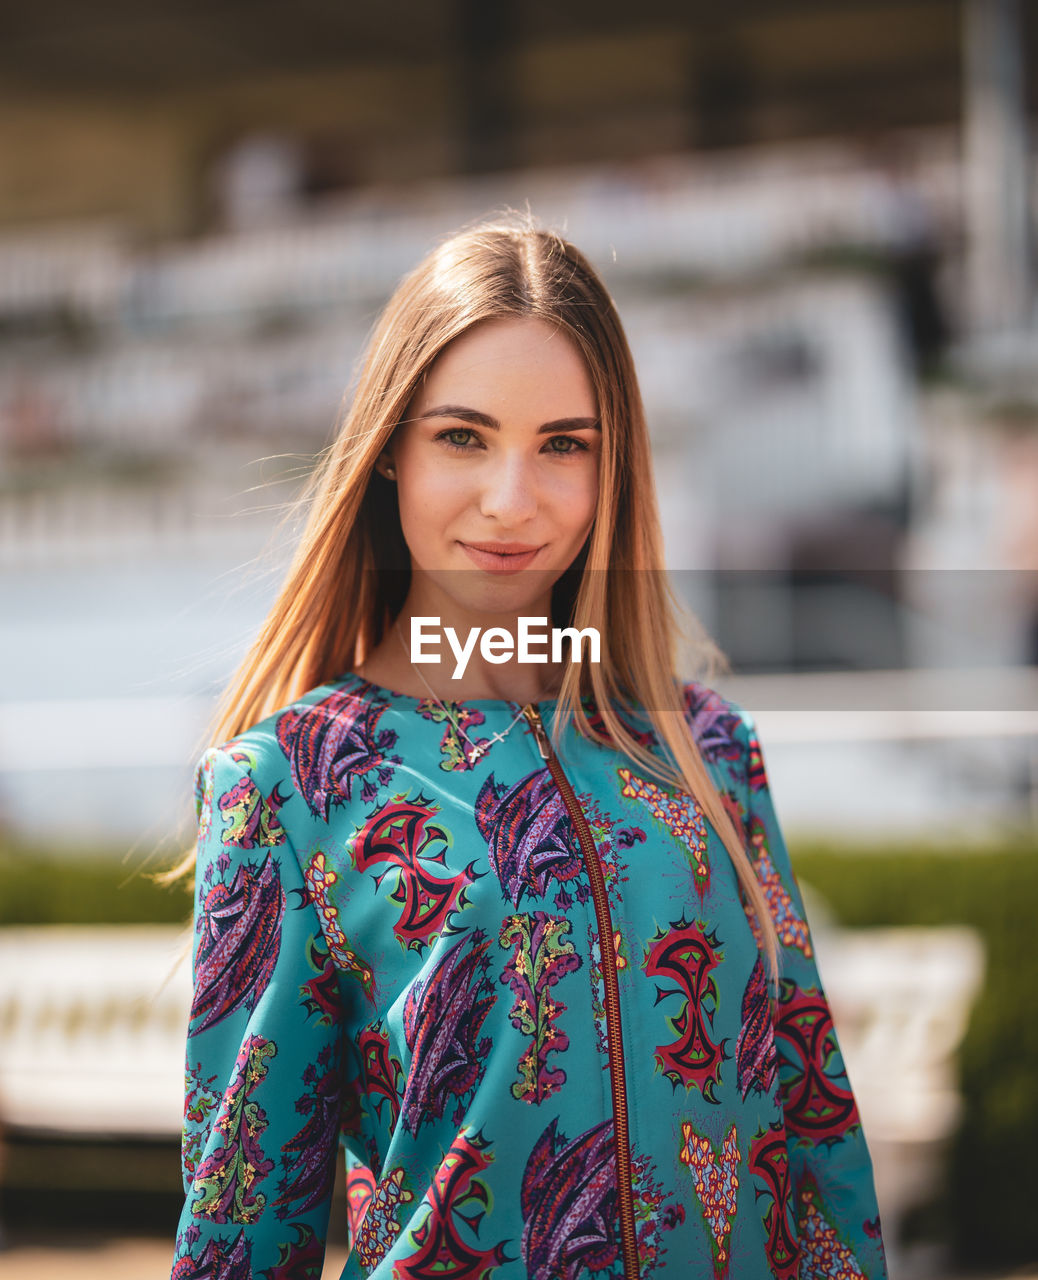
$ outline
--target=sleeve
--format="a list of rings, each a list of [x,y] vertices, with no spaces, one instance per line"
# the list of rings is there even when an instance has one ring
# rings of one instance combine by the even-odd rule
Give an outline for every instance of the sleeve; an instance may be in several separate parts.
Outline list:
[[[754,718],[737,707],[741,723],[738,730],[743,750],[747,847],[778,932],[780,971],[777,998],[772,1002],[779,1096],[784,1110],[789,1177],[801,1255],[800,1276],[837,1274],[826,1267],[840,1261],[839,1274],[879,1280],[887,1275],[871,1161],[852,1089],[846,1072],[826,995],[821,983],[802,899],[773,801]]]
[[[206,751],[195,774],[198,830],[193,952],[193,998],[187,1037],[182,1165],[185,1199],[178,1230],[171,1280],[319,1277],[322,1269],[337,1154],[342,1100],[342,1004],[320,925],[291,845],[277,812],[284,802],[276,784],[265,796],[256,779],[253,753],[238,745]]]

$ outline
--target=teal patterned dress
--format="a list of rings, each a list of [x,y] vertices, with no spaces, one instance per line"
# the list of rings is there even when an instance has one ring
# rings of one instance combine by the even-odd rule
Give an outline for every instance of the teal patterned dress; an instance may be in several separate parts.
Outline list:
[[[556,703],[531,705],[501,741],[520,704],[484,699],[449,705],[471,742],[487,748],[475,758],[435,701],[400,695],[346,673],[201,757],[196,780],[199,827],[193,1003],[187,1045],[183,1167],[185,1194],[172,1280],[320,1277],[339,1150],[346,1161],[350,1257],[342,1276],[402,1280],[641,1280],[651,1277],[758,1280],[886,1275],[871,1167],[751,717],[701,683],[684,686],[686,713],[700,751],[745,842],[781,936],[781,981],[771,986],[726,848],[692,796],[643,776],[630,759],[567,728],[555,753],[547,742]],[[629,726],[651,750],[663,751],[646,719]]]

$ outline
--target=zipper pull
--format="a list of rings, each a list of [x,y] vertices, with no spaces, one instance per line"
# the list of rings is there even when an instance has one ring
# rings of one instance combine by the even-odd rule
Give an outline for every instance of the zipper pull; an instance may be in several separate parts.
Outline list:
[[[536,705],[531,703],[523,707],[523,714],[532,728],[540,754],[545,761],[549,761],[552,757],[551,745],[543,725],[539,711]]]

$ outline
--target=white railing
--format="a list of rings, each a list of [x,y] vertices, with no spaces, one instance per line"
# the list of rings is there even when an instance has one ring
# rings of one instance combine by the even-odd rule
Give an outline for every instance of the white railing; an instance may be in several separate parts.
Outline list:
[[[260,553],[276,534],[276,520],[285,513],[292,494],[289,487],[275,482],[261,486],[250,494],[243,483],[238,493],[222,492],[205,483],[152,488],[86,482],[80,486],[0,495],[0,570],[53,570],[73,565],[87,570],[134,562],[164,554],[203,556],[217,547],[221,556],[240,556],[244,561]],[[218,455],[213,460],[213,468],[219,468]]]
[[[179,1132],[182,1121],[184,1081],[183,1051],[190,997],[190,964],[179,960],[191,939],[187,929],[149,926],[101,927],[56,926],[0,928],[0,1124],[36,1131],[161,1136]]]
[[[901,1274],[902,1224],[907,1213],[932,1201],[939,1185],[950,1142],[960,1123],[962,1107],[956,1058],[984,975],[984,949],[977,931],[966,927],[888,928],[869,930],[826,930],[814,928],[819,966],[872,1158],[886,1249],[892,1275]]]
[[[30,1131],[83,1135],[173,1135],[179,1133],[183,1114],[183,1051],[190,997],[189,932],[159,927],[44,927],[0,929],[0,1124]],[[966,928],[848,930],[815,927],[819,964],[872,1156],[888,1251],[896,1253],[904,1213],[933,1194],[948,1141],[961,1118],[956,1057],[983,974],[983,950],[976,932]]]
[[[1038,667],[919,669],[745,677],[715,682],[719,690],[753,713],[765,749],[792,745],[1038,737]],[[160,696],[14,700],[0,702],[0,771],[20,772],[46,768],[81,769],[182,766],[191,741],[202,728],[213,707],[208,698]],[[62,725],[62,747],[55,743],[51,725]],[[138,755],[142,739],[153,744],[145,756]]]

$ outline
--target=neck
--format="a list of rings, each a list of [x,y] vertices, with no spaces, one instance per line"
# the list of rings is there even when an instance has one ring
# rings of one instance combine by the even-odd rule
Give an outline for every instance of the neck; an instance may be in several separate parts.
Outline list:
[[[412,626],[411,617],[402,613],[394,625],[393,632],[407,665],[429,694],[443,701],[461,701],[475,699],[504,699],[524,704],[556,695],[565,670],[563,663],[522,661],[514,655],[505,661],[492,662],[486,655],[496,652],[501,656],[507,647],[506,636],[511,637],[513,650],[519,641],[520,630],[517,618],[511,627],[498,620],[487,628],[473,624],[465,631],[447,622],[433,628]],[[440,662],[420,662],[418,657],[439,655]],[[495,650],[493,642],[496,638],[500,643]]]
[[[529,657],[544,656],[548,662],[522,661],[517,651],[520,634],[519,617],[546,619],[535,629],[548,633],[551,625],[551,584],[530,592],[530,599],[515,607],[520,583],[516,576],[502,582],[498,589],[503,607],[495,609],[493,600],[470,604],[457,596],[463,592],[445,590],[434,576],[413,570],[409,590],[395,624],[363,663],[359,675],[409,696],[434,697],[446,702],[470,699],[501,699],[524,704],[557,695],[567,664],[550,662],[550,644],[530,647]],[[495,647],[487,631],[498,627],[511,638],[511,644]],[[422,626],[428,642],[422,644],[411,619],[432,619]],[[439,662],[419,660],[439,655]],[[462,589],[468,582],[460,581],[454,584]]]

